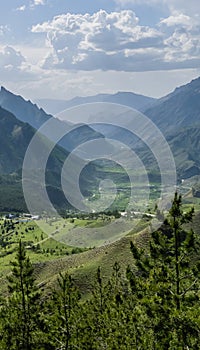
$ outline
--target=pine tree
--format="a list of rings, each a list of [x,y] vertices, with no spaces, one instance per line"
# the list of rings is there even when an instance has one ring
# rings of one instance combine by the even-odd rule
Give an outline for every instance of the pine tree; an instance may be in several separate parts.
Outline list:
[[[39,311],[39,291],[35,284],[33,273],[33,267],[29,259],[26,255],[25,248],[21,241],[20,241],[15,261],[11,262],[12,272],[8,277],[8,290],[9,294],[6,303],[4,303],[1,313],[3,338],[3,343],[6,348],[18,350],[26,350],[39,349],[38,340],[38,334],[39,330],[38,325],[40,316]]]
[[[79,310],[79,304],[80,294],[78,290],[75,286],[72,277],[67,273],[64,274],[60,273],[58,280],[58,287],[54,290],[52,294],[52,298],[48,306],[50,315],[48,319],[49,325],[49,344],[52,344],[52,348],[65,350],[77,348],[75,345],[77,342],[78,334],[78,330],[77,326]]]
[[[116,262],[113,267],[113,273],[110,279],[107,281],[102,277],[101,267],[98,268],[91,298],[82,305],[82,318],[79,326],[81,331],[80,348],[85,350],[89,349],[93,350],[110,349],[119,349],[123,350],[130,349],[134,349],[136,344],[135,341],[134,332],[135,332],[132,320],[134,312],[130,307],[130,301],[128,297],[127,282],[121,274],[121,270],[119,264]]]
[[[199,323],[200,320],[193,317],[199,307],[199,287],[200,265],[198,259],[199,249],[198,238],[192,230],[187,231],[183,228],[185,224],[192,221],[194,210],[192,209],[187,213],[183,213],[181,196],[176,193],[175,194],[169,216],[162,227],[157,231],[152,234],[149,252],[140,250],[131,242],[131,248],[137,268],[137,272],[132,271],[130,266],[127,271],[127,275],[133,292],[149,319],[147,326],[152,328],[154,336],[154,349],[186,349],[186,347],[194,349],[198,349],[198,338],[200,334]]]

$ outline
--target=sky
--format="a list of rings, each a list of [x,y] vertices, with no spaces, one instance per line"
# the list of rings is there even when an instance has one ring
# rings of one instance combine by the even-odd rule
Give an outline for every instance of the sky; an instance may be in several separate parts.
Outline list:
[[[33,101],[43,98],[56,99],[70,99],[76,96],[86,96],[101,93],[114,93],[118,91],[129,91],[153,97],[161,97],[169,93],[179,86],[187,83],[200,75],[200,5],[199,0],[55,0],[6,0],[1,4],[0,19],[0,85],[13,92]]]

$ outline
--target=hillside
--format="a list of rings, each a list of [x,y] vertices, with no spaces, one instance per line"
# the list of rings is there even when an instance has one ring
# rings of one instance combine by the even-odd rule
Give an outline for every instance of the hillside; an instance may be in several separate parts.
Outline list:
[[[27,211],[23,195],[21,173],[25,154],[30,143],[36,131],[32,126],[19,120],[11,113],[0,107],[0,195],[0,212],[17,211]],[[62,189],[61,180],[61,170],[66,159],[69,153],[58,145],[54,146],[52,151],[48,150],[52,148],[52,143],[45,137],[38,133],[37,140],[37,150],[31,153],[29,168],[31,180],[34,186],[29,187],[37,193],[40,191],[40,160],[46,153],[49,154],[48,160],[45,168],[46,182],[45,184],[50,200],[59,210],[71,207],[66,199]],[[102,170],[102,166],[100,163],[98,166],[93,163],[89,163],[83,170],[80,177],[80,188],[83,195],[89,196],[98,191],[98,184],[103,175]],[[80,158],[74,156],[74,168],[70,176],[66,180],[66,184],[67,188],[71,188],[75,185],[73,178],[77,168],[81,162]],[[118,182],[124,180],[125,177],[120,171],[118,175],[117,166],[115,177]],[[87,139],[88,131],[83,127],[81,136],[82,140]],[[79,141],[75,138],[73,142],[74,145]],[[37,204],[39,207],[40,204],[37,197]],[[111,177],[113,172],[107,175]],[[74,138],[74,133],[70,136]],[[43,206],[42,211],[46,209]],[[80,132],[79,128],[76,132]]]
[[[22,96],[14,94],[3,87],[1,87],[0,94],[0,106],[16,116],[16,118],[25,123],[27,123],[37,130],[46,122],[50,120],[53,116],[47,113],[41,108],[34,104],[29,100],[25,100]],[[77,128],[69,133],[64,137],[60,140],[59,145],[66,149],[67,151],[71,151],[73,149],[81,143],[95,138],[102,137],[100,133],[94,131],[93,129],[86,125],[82,125],[80,133],[80,128]],[[66,130],[68,125],[70,129],[70,124],[64,123],[58,120],[59,119],[54,119],[54,128],[58,130]]]
[[[200,175],[200,160],[199,156],[200,152],[200,125],[197,126],[192,126],[178,131],[171,136],[168,136],[167,139],[169,143],[175,158],[177,168],[180,176],[183,179],[189,178],[195,175]]]
[[[26,211],[26,206],[23,197],[21,178],[21,171],[26,151],[31,140],[35,133],[35,129],[28,124],[20,121],[12,114],[4,109],[0,108],[0,172],[1,176],[0,181],[0,211],[14,210],[17,211]],[[63,194],[60,189],[60,173],[63,163],[67,156],[67,153],[61,147],[56,146],[50,154],[46,169],[46,180],[50,196],[55,198],[56,203],[60,202],[60,206],[66,205],[66,201]],[[38,134],[38,147],[44,152],[49,149],[50,144],[48,140]],[[32,153],[31,166],[34,171],[37,171],[37,157],[40,155]]]
[[[174,131],[172,135],[168,134],[166,138],[173,154],[175,160],[177,172],[179,180],[189,178],[196,175],[200,175],[200,160],[199,156],[200,152],[200,126],[195,127],[191,126],[177,131]],[[137,151],[144,163],[150,171],[150,172],[156,169],[157,165],[155,160],[152,154],[148,148],[143,146],[138,149]]]
[[[16,95],[12,93],[3,87],[1,87],[0,94],[0,106],[12,113],[20,120],[29,124],[32,126],[37,129],[45,122],[50,118],[51,118],[51,115],[48,115],[43,109],[39,109],[36,104],[33,104],[30,100],[28,101],[24,100],[20,95]]]
[[[138,246],[145,247],[149,237],[148,228],[139,233],[133,233],[141,229],[139,225],[137,228],[137,220],[129,222],[129,227],[130,234],[110,244],[91,249],[82,249],[67,245],[55,240],[54,236],[50,237],[39,228],[36,222],[32,221],[26,223],[22,220],[15,219],[11,222],[7,221],[6,225],[2,219],[0,222],[1,244],[0,255],[0,270],[1,286],[0,290],[2,290],[5,281],[3,276],[10,271],[9,261],[13,260],[16,252],[17,242],[21,239],[24,243],[28,254],[31,260],[34,264],[35,272],[37,283],[42,285],[46,295],[52,286],[53,287],[60,272],[68,271],[72,274],[84,295],[91,291],[98,266],[102,266],[104,278],[108,278],[112,272],[112,267],[117,260],[122,267],[123,271],[131,260],[132,261],[130,249],[130,240],[134,239]],[[56,227],[60,230],[66,231],[70,229],[78,230],[82,231],[84,225],[93,225],[97,227],[99,220],[84,220],[76,219],[72,224],[70,218],[65,221],[65,229],[59,220],[52,221],[51,226],[54,231]],[[104,230],[106,235],[107,228],[105,224]],[[148,222],[142,224],[147,227]],[[126,218],[124,224],[127,225]],[[135,226],[135,231],[131,231]]]
[[[185,179],[200,173],[200,165],[199,158],[200,146],[199,142],[200,136],[200,78],[193,80],[188,84],[180,87],[170,94],[154,102],[154,104],[144,112],[164,134],[169,144],[176,162],[178,177]],[[150,172],[150,173],[158,171],[155,159],[150,151],[143,142],[141,142],[128,131],[124,129],[119,129],[112,125],[106,128],[100,125],[96,128],[99,132],[103,132],[106,136],[120,141],[128,145],[136,152]],[[126,112],[120,117],[126,119]]]
[[[130,250],[130,242],[132,241],[140,248],[147,249],[149,244],[150,234],[150,223],[148,219],[144,219],[138,222],[134,220],[128,224],[132,224],[132,229],[129,229],[129,233],[120,239],[112,243],[84,251],[82,251],[61,243],[48,236],[40,230],[34,222],[25,223],[23,222],[16,224],[14,230],[18,232],[18,235],[13,235],[10,229],[7,242],[7,248],[1,248],[0,262],[1,262],[0,276],[4,275],[10,271],[9,261],[13,259],[15,255],[17,243],[21,238],[27,248],[27,253],[34,264],[35,275],[37,283],[40,285],[45,294],[49,293],[51,289],[55,287],[56,281],[60,272],[68,272],[72,274],[76,284],[80,289],[84,297],[88,296],[93,288],[96,274],[98,266],[101,266],[103,279],[106,280],[111,276],[113,266],[117,261],[120,265],[122,274],[124,274],[128,265],[134,266],[134,262],[132,254]],[[187,223],[187,229],[193,228],[198,235],[200,233],[199,224],[200,212],[196,212],[192,225]],[[65,229],[72,227],[82,229],[83,221],[76,219],[74,223],[70,223],[71,220],[67,219]],[[52,230],[56,227],[61,228],[58,220],[52,223]],[[5,278],[1,279],[1,290],[4,289]],[[98,223],[95,219],[93,224]]]
[[[175,91],[164,97],[158,100],[155,105],[145,110],[145,114],[154,121],[157,126],[166,134],[172,133],[180,130],[186,127],[198,125],[200,124],[200,77],[193,80],[189,83],[185,85],[175,89]]]
[[[200,88],[200,78],[194,80],[190,83],[177,89],[172,93],[158,101],[153,101],[145,100],[154,103],[152,107],[147,109],[146,113],[165,133],[166,137],[174,156],[179,180],[200,174],[200,165],[199,158],[200,146],[199,142],[200,136],[200,120],[199,116],[200,104],[199,94]],[[31,126],[17,119],[10,113],[1,108],[0,111],[0,144],[1,148],[0,163],[0,174],[4,175],[9,173],[7,184],[5,182],[5,177],[1,177],[1,194],[4,201],[9,192],[22,203],[21,189],[19,190],[21,174],[20,173],[26,149],[35,132]],[[71,152],[76,146],[91,139],[103,137],[102,132],[105,136],[119,140],[132,148],[140,158],[147,169],[150,180],[159,187],[160,178],[159,171],[155,158],[149,149],[136,140],[131,133],[122,128],[118,129],[111,124],[106,130],[104,126],[96,127],[96,131],[85,125],[81,126],[70,132],[66,138],[61,141],[61,145]],[[128,200],[124,198],[130,194],[130,185],[126,174],[124,173],[112,163],[106,165],[105,160],[97,163],[92,162],[83,171],[80,186],[84,195],[89,196],[92,194],[99,196],[98,187],[99,181],[107,177],[119,185],[119,200],[114,204],[120,206],[120,210]],[[50,197],[57,207],[66,207],[66,202],[61,187],[60,171],[68,153],[59,147],[56,147],[49,158],[46,175],[47,188],[51,188],[51,193]],[[50,118],[44,111],[39,109],[29,101],[25,101],[22,97],[12,94],[2,87],[0,95],[0,99],[4,97],[4,103],[10,103],[13,110],[16,102],[16,111],[18,113],[27,107],[33,119],[35,118],[37,126]],[[125,93],[120,93],[113,95],[109,95],[104,94],[99,96],[102,101],[111,100],[121,102],[123,97],[125,103],[131,103],[133,94]],[[55,119],[57,130],[63,131],[64,126],[68,131],[68,124]],[[73,186],[73,179],[68,179],[68,186]],[[121,156],[126,162],[125,155],[122,149]],[[37,160],[32,159],[31,162],[37,166]],[[27,121],[29,118],[29,112],[26,118],[24,113],[23,118]],[[7,208],[5,200],[1,209]],[[10,177],[12,173],[17,173],[17,177]],[[77,103],[78,99],[73,99],[72,104]],[[89,100],[95,100],[95,97],[88,97]],[[126,114],[119,116],[126,119]],[[54,130],[52,130],[52,138],[54,138]],[[13,187],[8,189],[12,182]],[[8,202],[11,203],[11,196]]]

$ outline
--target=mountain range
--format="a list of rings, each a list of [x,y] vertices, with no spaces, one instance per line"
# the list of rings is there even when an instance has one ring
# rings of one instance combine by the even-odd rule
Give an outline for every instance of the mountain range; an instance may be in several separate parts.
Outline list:
[[[40,99],[36,100],[36,103],[50,113],[54,115],[64,110],[80,105],[90,103],[100,102],[109,103],[116,103],[128,106],[135,109],[142,111],[151,106],[156,102],[156,99],[149,97],[137,94],[130,92],[118,92],[114,94],[100,94],[92,96],[84,97],[76,97],[70,100]]]
[[[39,104],[44,106],[48,103],[48,114],[43,108],[39,108],[36,104],[25,100],[20,96],[14,94],[2,87],[0,93],[0,196],[1,200],[0,211],[6,210],[6,201],[9,197],[9,203],[13,202],[12,210],[16,206],[17,200],[12,200],[12,196],[17,197],[20,204],[16,210],[24,209],[24,206],[21,189],[21,170],[25,153],[29,143],[36,131],[44,123],[52,118],[53,114],[59,112],[63,109],[86,103],[97,102],[105,102],[123,104],[141,111],[147,116],[158,126],[165,136],[171,148],[176,162],[178,175],[180,179],[185,179],[200,173],[200,77],[187,84],[177,88],[171,93],[160,99],[153,99],[148,97],[126,92],[120,92],[114,95],[104,94],[83,98],[75,98],[69,101],[56,101],[40,100]],[[68,138],[62,140],[60,144],[55,146],[48,164],[47,172],[49,177],[49,181],[48,185],[57,205],[63,208],[67,205],[60,187],[60,171],[64,161],[71,150],[79,144],[89,140],[104,137],[101,133],[101,130],[96,131],[85,125],[68,134]],[[99,176],[95,175],[96,166],[92,164],[87,170],[82,181],[84,191],[88,185],[88,177],[91,189]],[[147,150],[140,145],[138,148],[140,156],[149,169],[154,169],[154,163],[150,154]],[[124,143],[125,141],[134,148],[134,142],[131,141],[131,136],[121,130],[117,135]],[[110,129],[109,133],[116,136],[116,129]],[[61,129],[63,125],[61,121],[56,120]],[[42,136],[43,148],[47,144]]]
[[[30,124],[34,128],[38,130],[44,123],[49,121],[53,117],[51,114],[47,114],[43,109],[34,104],[30,100],[26,101],[22,96],[16,95],[2,87],[1,86],[0,95],[0,106],[13,114],[21,121]],[[62,147],[68,151],[70,151],[74,148],[81,143],[94,138],[100,137],[103,135],[99,135],[87,125],[83,125],[81,131],[76,129],[67,134],[67,136],[63,137],[59,143]],[[63,124],[58,119],[54,119],[54,127],[59,130],[66,129],[67,123]]]

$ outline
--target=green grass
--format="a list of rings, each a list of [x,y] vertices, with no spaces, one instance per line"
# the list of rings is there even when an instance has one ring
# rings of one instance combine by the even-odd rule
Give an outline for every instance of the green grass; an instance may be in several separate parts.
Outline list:
[[[129,237],[126,236],[137,222],[125,221],[121,219],[117,222],[113,221],[113,226],[104,226],[105,222],[101,219],[95,220],[87,220],[75,219],[72,224],[68,218],[65,222],[58,220],[54,220],[49,223],[42,219],[42,223],[50,227],[53,231],[57,228],[63,234],[64,230],[68,230],[73,229],[73,234],[78,234],[77,232],[88,226],[92,230],[100,229],[97,234],[98,244],[105,244],[97,248],[90,249],[82,252],[74,247],[62,243],[42,232],[40,227],[33,221],[25,223],[16,223],[13,228],[3,233],[7,229],[4,226],[4,220],[0,220],[0,234],[1,244],[6,243],[6,247],[0,247],[0,278],[2,291],[5,291],[6,282],[5,277],[11,270],[10,261],[13,261],[16,255],[18,243],[20,239],[24,242],[27,253],[35,267],[35,274],[37,282],[45,284],[45,292],[54,285],[60,271],[68,271],[72,274],[77,284],[80,287],[83,294],[89,293],[92,288],[98,266],[102,265],[103,274],[105,278],[109,277],[111,273],[113,264],[117,261],[125,266],[131,256],[129,246],[134,233]],[[113,238],[113,243],[107,241],[107,245],[105,245],[107,237],[107,231]],[[118,236],[116,236],[115,231],[118,226]],[[93,237],[90,241],[93,242]]]
[[[98,233],[98,242],[102,243],[102,246],[86,250],[77,254],[72,254],[72,246],[66,245],[62,243],[42,232],[35,222],[17,224],[15,229],[18,231],[18,235],[11,231],[4,237],[8,244],[6,248],[0,248],[0,272],[1,290],[5,292],[6,284],[5,276],[11,271],[10,261],[14,260],[19,239],[23,240],[27,249],[27,253],[35,267],[35,275],[37,283],[43,285],[43,289],[45,294],[55,285],[59,272],[67,272],[71,273],[76,283],[84,296],[88,295],[91,291],[95,280],[96,273],[98,266],[101,266],[103,278],[106,280],[112,275],[112,267],[116,261],[119,263],[123,274],[128,264],[134,267],[134,263],[130,249],[130,241],[132,240],[141,248],[146,249],[150,236],[149,221],[144,219],[140,220],[139,219],[129,220],[121,219],[118,221],[113,221],[113,226],[99,227],[103,230]],[[74,219],[74,223],[70,222],[71,219],[67,219],[63,225],[63,221],[55,220],[51,223],[50,227],[55,231],[56,226],[62,233],[64,229],[68,230],[72,229],[74,236],[92,224],[95,226],[90,229],[97,229],[101,220],[89,220]],[[200,212],[195,214],[193,227],[197,233],[200,233],[199,223],[200,219]],[[111,236],[112,234],[115,241],[105,244],[106,234],[110,231]],[[30,242],[37,247],[39,243],[39,249],[35,250],[28,248]],[[118,226],[119,232],[119,236],[117,240],[115,230]],[[2,231],[3,220],[1,220],[0,225]],[[0,234],[0,238],[5,235]]]

